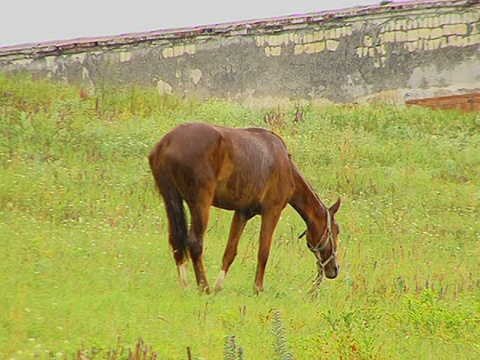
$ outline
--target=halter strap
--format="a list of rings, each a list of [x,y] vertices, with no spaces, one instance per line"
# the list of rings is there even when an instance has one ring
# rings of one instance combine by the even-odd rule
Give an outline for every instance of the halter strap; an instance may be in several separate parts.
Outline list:
[[[327,225],[318,245],[314,247],[310,245],[307,240],[307,245],[310,251],[314,253],[317,258],[318,262],[317,262],[319,266],[323,269],[333,260],[335,259],[337,252],[335,248],[335,243],[333,238],[331,218],[328,209],[326,209],[327,221]],[[327,260],[323,261],[320,252],[327,246],[330,241],[331,244],[332,252],[330,256]],[[306,230],[300,234],[299,239],[306,235],[307,230]],[[327,236],[327,239],[323,239]]]

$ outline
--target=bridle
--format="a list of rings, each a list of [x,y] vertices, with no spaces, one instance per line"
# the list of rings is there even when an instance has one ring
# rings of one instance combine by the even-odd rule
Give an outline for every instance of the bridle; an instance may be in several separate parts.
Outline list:
[[[333,259],[334,261],[337,253],[337,249],[335,247],[334,237],[333,236],[331,220],[329,212],[327,208],[326,212],[327,216],[327,225],[323,234],[317,246],[313,246],[307,241],[307,245],[310,251],[312,251],[318,260],[317,263],[319,267],[322,271]],[[322,262],[321,251],[325,249],[330,242],[332,250],[330,257],[326,260]],[[299,235],[299,240],[306,235],[307,229]]]

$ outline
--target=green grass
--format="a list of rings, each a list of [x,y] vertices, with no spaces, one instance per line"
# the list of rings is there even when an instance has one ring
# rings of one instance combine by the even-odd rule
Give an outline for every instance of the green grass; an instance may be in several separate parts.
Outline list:
[[[78,87],[27,78],[0,76],[0,359],[77,358],[80,350],[86,358],[115,358],[107,352],[118,347],[134,349],[140,337],[161,359],[187,359],[187,347],[193,359],[234,358],[240,348],[243,358],[352,359],[478,359],[480,355],[480,124],[477,115],[388,106],[303,106],[304,121],[293,126],[295,107],[287,104],[277,110],[285,122],[276,129],[284,138],[298,165],[328,206],[341,196],[344,203],[337,216],[342,228],[340,253],[342,269],[339,279],[324,282],[313,297],[311,291],[316,269],[314,257],[297,237],[305,228],[299,216],[288,206],[279,222],[267,271],[265,294],[253,296],[259,219],[249,222],[223,292],[215,296],[199,295],[194,288],[182,292],[168,244],[165,213],[148,168],[147,155],[156,142],[174,125],[192,120],[235,126],[264,126],[264,115],[273,109],[248,108],[221,100],[197,102],[171,96],[163,97],[138,87],[115,88],[101,87],[83,101]],[[206,244],[206,265],[211,283],[217,275],[232,213],[213,209]]]

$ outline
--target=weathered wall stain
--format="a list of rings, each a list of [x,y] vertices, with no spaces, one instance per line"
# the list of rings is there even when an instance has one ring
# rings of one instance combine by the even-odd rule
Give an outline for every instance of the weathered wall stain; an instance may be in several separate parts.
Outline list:
[[[480,91],[480,1],[422,1],[353,8],[335,12],[324,12],[280,18],[98,38],[89,38],[31,45],[0,48],[0,71],[10,73],[25,71],[54,79],[93,86],[106,82],[116,84],[136,83],[156,87],[160,93],[185,93],[205,97],[215,96],[238,99],[246,101],[271,97],[281,98],[322,99],[344,102],[381,98],[402,102],[416,98],[476,92]]]

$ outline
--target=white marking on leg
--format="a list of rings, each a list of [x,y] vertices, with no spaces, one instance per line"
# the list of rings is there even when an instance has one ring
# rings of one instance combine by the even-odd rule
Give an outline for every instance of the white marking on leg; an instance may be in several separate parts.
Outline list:
[[[218,292],[222,290],[223,288],[226,277],[226,272],[223,270],[221,270],[215,283],[215,288],[214,286],[215,292]]]
[[[186,263],[182,263],[184,264],[178,265],[178,271],[180,279],[180,282],[183,288],[188,288],[187,273],[187,268]]]

